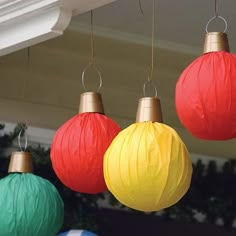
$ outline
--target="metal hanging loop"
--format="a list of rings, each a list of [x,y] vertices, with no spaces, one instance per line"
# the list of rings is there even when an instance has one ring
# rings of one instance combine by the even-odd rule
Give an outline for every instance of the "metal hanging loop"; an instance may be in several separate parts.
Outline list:
[[[88,90],[85,85],[85,74],[87,70],[91,68],[92,69],[98,74],[99,78],[99,86],[97,90],[97,92],[99,92],[102,86],[102,82],[103,83],[101,74],[98,68],[93,64],[88,64],[90,65],[86,66],[82,73],[82,85],[85,91],[87,92]]]
[[[216,19],[220,19],[224,22],[225,26],[225,28],[223,32],[224,33],[225,33],[228,27],[228,24],[225,18],[219,15],[218,8],[218,0],[215,0],[214,9],[214,15],[215,13],[214,17],[211,18],[207,23],[205,29],[206,33],[209,33],[208,29],[209,25],[212,21]]]
[[[224,24],[225,24],[225,28],[223,32],[225,33],[227,31],[228,25],[228,24],[225,18],[221,16],[217,15],[213,17],[207,22],[205,30],[207,34],[208,33],[209,33],[208,29],[209,25],[212,21],[216,19],[220,19],[223,20]]]
[[[27,127],[26,126],[22,126],[22,127],[19,133],[18,138],[18,143],[20,150],[20,151],[25,152],[27,148],[28,144],[28,139],[26,133],[25,136],[25,141],[24,148],[22,148],[21,141],[21,136],[23,131],[26,131]]]
[[[153,89],[155,93],[154,97],[156,98],[157,98],[157,89],[155,85],[153,84],[152,80],[148,80],[144,83],[143,87],[143,91],[144,97],[152,97],[154,96],[147,96],[146,89],[147,91],[147,87],[148,85],[153,88]]]

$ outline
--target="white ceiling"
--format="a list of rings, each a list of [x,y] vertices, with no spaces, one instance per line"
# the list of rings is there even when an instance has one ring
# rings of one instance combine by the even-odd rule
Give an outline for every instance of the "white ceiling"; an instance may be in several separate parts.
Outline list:
[[[171,47],[175,47],[179,50],[201,50],[205,33],[205,27],[209,19],[214,16],[214,0],[183,0],[179,1],[169,0],[156,0],[156,37],[160,47],[164,44]],[[119,38],[121,36],[127,40],[134,41],[146,40],[150,39],[151,33],[152,0],[141,0],[143,8],[144,14],[143,16],[139,9],[139,4],[138,0],[120,0],[102,7],[94,11],[94,19],[95,31],[106,36],[115,37]],[[228,21],[228,26],[227,33],[230,41],[231,51],[236,51],[236,38],[235,23],[236,15],[235,11],[236,7],[236,0],[230,0],[224,1],[222,0],[218,0],[218,9],[219,15],[223,16]],[[90,22],[90,14],[88,13],[75,17],[72,21],[71,26],[78,29],[79,31],[83,31]],[[222,20],[214,20],[210,26],[208,31],[222,31],[224,28],[224,24]]]

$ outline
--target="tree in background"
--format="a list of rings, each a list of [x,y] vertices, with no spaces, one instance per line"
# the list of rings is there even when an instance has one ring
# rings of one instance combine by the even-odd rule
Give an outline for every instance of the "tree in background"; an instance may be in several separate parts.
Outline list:
[[[190,223],[200,223],[220,224],[229,229],[231,229],[236,218],[236,172],[235,174],[236,161],[232,160],[226,161],[221,169],[218,168],[215,161],[211,161],[205,166],[200,159],[196,164],[193,165],[194,169],[191,186],[188,192],[179,203],[158,213],[157,219]],[[108,222],[109,218],[105,216],[97,221],[96,213],[100,208],[98,201],[103,200],[108,196],[110,206],[115,206],[121,208],[127,208],[122,205],[109,193],[93,195],[77,193],[69,189],[62,184],[55,174],[52,168],[50,158],[50,150],[42,147],[39,145],[36,147],[29,147],[28,150],[32,153],[34,164],[34,174],[38,175],[48,180],[56,186],[65,204],[65,217],[64,224],[61,230],[64,231],[71,229],[84,229],[93,231],[99,233],[100,224],[101,220]],[[0,179],[6,177],[11,151],[17,149],[15,143],[22,126],[21,124],[17,125],[12,133],[4,134],[4,125],[0,123],[0,153]],[[130,209],[126,209],[135,214],[141,214],[145,217],[147,213],[138,212]]]

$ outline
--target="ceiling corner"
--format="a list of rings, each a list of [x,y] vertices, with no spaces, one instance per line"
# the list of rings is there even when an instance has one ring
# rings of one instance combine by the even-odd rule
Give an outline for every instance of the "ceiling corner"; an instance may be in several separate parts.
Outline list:
[[[0,41],[0,56],[8,54],[21,49],[26,48],[56,37],[62,35],[64,31],[68,26],[73,15],[83,13],[90,10],[104,5],[115,0],[0,0],[0,30],[1,34]]]

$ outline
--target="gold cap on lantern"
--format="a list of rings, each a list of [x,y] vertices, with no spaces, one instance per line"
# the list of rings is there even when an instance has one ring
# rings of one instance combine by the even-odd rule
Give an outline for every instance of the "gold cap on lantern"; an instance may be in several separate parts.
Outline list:
[[[90,92],[85,92],[80,95],[80,102],[79,109],[79,113],[92,112],[94,112],[104,114],[104,109],[101,95],[100,93]]]
[[[155,122],[162,122],[162,115],[160,99],[159,99],[155,97],[144,97],[140,99],[139,98],[138,111],[137,109],[136,122],[152,121]]]
[[[18,152],[13,152],[11,156],[10,165],[9,163],[8,173],[18,172],[19,173],[31,173],[33,172],[33,168],[32,159],[31,153],[22,151]]]
[[[203,51],[203,53],[214,52],[218,51],[222,51],[229,52],[230,51],[229,46],[227,34],[222,32],[207,32],[205,36],[205,41]]]

